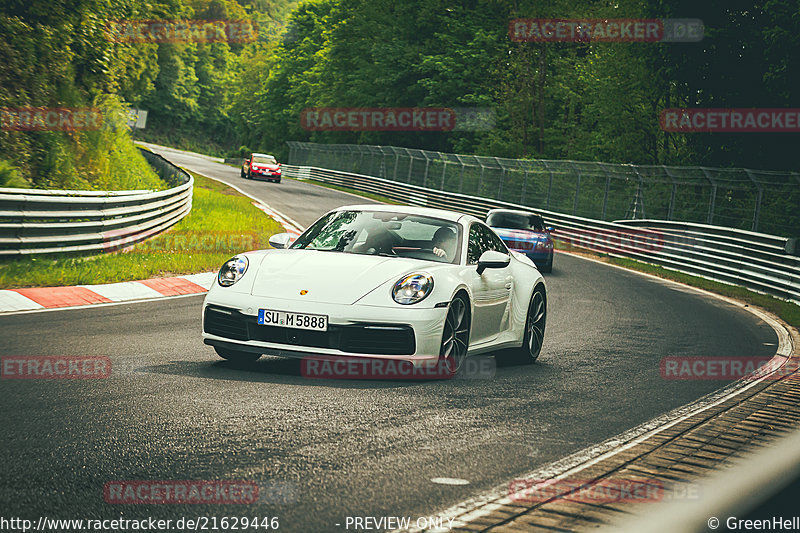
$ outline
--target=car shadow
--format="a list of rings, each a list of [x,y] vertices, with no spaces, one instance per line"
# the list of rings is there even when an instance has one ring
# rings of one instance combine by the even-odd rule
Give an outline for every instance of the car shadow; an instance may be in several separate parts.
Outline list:
[[[138,368],[136,371],[142,372],[229,381],[238,381],[258,383],[293,384],[303,384],[309,386],[348,388],[396,388],[412,385],[417,382],[406,380],[366,380],[307,378],[301,374],[301,360],[265,357],[253,363],[236,363],[229,361],[173,361],[169,363]]]
[[[554,266],[552,270],[549,272],[542,272],[540,271],[545,278],[556,277],[562,277],[564,274],[564,272]]]
[[[522,374],[534,375],[543,373],[547,374],[548,365],[538,362],[534,365],[518,365],[510,364],[491,356],[476,356],[467,359],[470,370],[451,379],[427,378],[382,378],[358,377],[354,378],[338,377],[309,377],[303,374],[301,360],[269,356],[264,356],[257,361],[249,363],[241,363],[224,360],[213,361],[173,361],[168,363],[136,368],[134,372],[140,372],[218,380],[260,383],[291,384],[302,384],[306,386],[329,387],[348,389],[398,389],[423,384],[437,384],[444,387],[480,386],[488,380],[518,377]]]
[[[387,379],[308,377],[304,376],[301,367],[301,360],[297,359],[264,356],[257,361],[250,363],[240,363],[223,360],[217,361],[175,361],[165,364],[141,367],[135,371],[231,381],[291,384],[302,384],[310,386],[345,388],[360,388],[385,389],[406,387],[427,382],[447,382],[451,380],[415,379]]]

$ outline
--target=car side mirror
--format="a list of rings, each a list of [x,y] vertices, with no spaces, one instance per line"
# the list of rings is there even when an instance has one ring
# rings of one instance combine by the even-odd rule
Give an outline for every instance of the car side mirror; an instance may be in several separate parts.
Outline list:
[[[270,237],[268,241],[270,245],[274,248],[279,249],[283,249],[288,248],[295,238],[294,234],[288,233],[279,233],[281,234],[276,234]]]
[[[478,261],[477,272],[480,276],[486,268],[503,268],[509,265],[511,260],[510,255],[501,252],[490,250],[486,250],[480,257]]]

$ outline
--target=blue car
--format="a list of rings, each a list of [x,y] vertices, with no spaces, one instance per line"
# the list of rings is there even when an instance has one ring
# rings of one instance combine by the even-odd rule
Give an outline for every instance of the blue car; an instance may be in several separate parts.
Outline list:
[[[554,247],[550,232],[555,228],[545,226],[544,221],[540,215],[530,212],[520,210],[500,209],[493,209],[487,213],[486,222],[505,243],[508,248],[524,254],[530,258],[541,272],[551,272],[553,267]]]

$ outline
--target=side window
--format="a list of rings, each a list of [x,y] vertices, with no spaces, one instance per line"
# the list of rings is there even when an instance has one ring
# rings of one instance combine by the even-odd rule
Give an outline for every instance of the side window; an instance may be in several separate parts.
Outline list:
[[[469,235],[467,264],[477,264],[480,257],[486,250],[492,250],[507,254],[508,250],[500,238],[485,226],[481,224],[475,223],[470,227]]]
[[[479,258],[485,249],[483,248],[484,244],[483,239],[481,239],[481,227],[477,224],[472,224],[469,231],[468,246],[467,264],[477,264]]]
[[[487,233],[492,243],[491,247],[489,249],[500,252],[505,254],[509,253],[508,249],[504,242],[491,230],[483,225],[483,228]]]

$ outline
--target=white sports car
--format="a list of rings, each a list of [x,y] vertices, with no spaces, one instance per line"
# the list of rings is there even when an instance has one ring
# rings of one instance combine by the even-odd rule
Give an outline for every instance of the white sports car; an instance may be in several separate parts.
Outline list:
[[[477,217],[442,210],[388,205],[343,206],[324,215],[295,240],[289,233],[274,235],[269,242],[275,249],[241,253],[224,264],[203,305],[203,339],[223,358],[238,361],[254,361],[263,354],[302,358],[339,356],[394,359],[410,362],[416,367],[428,363],[443,364],[449,373],[456,374],[468,355],[503,350],[505,356],[521,363],[533,363],[540,353],[545,331],[547,294],[543,277],[526,256],[509,250],[499,237]]]

